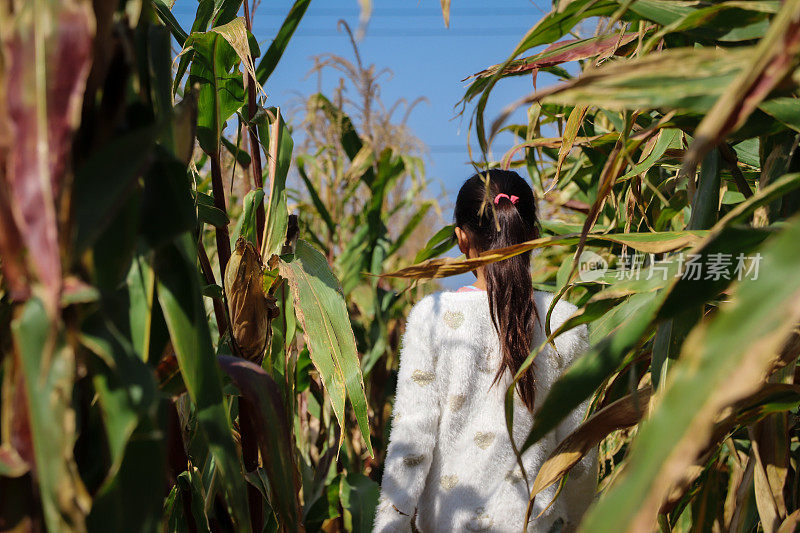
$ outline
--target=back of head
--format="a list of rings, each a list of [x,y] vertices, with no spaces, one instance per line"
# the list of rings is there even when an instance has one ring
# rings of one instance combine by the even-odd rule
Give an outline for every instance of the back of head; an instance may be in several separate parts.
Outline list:
[[[515,172],[492,169],[473,176],[466,181],[458,193],[455,210],[455,225],[468,233],[472,241],[481,252],[513,245],[536,238],[539,234],[535,200],[531,186]],[[495,382],[502,376],[507,368],[514,376],[531,351],[533,334],[537,318],[530,269],[531,253],[527,252],[505,260],[489,264],[484,268],[491,318],[500,340],[502,360]],[[527,370],[518,383],[518,391],[525,404],[532,412],[535,398],[533,370]]]

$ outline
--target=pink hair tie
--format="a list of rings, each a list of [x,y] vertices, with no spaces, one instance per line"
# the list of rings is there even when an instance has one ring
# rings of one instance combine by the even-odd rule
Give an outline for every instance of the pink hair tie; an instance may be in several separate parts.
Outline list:
[[[513,204],[517,204],[519,197],[514,195],[510,196],[504,193],[501,193],[496,195],[494,199],[494,203],[495,205],[499,204],[500,199],[503,198],[507,198]]]

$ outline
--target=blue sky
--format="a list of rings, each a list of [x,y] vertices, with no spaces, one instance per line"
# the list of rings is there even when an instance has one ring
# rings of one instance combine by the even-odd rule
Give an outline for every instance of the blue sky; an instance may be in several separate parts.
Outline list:
[[[471,173],[467,148],[470,105],[463,117],[455,118],[455,106],[463,96],[466,85],[460,80],[506,58],[527,30],[550,9],[550,0],[456,0],[451,3],[450,29],[444,28],[439,1],[375,0],[365,36],[358,44],[363,63],[391,69],[394,74],[381,80],[381,98],[387,106],[402,97],[411,102],[420,95],[428,99],[412,112],[408,124],[416,135],[429,146],[430,154],[426,167],[433,197],[444,189],[451,203],[460,185]],[[352,49],[346,34],[337,30],[337,21],[344,18],[355,31],[359,23],[360,8],[357,0],[312,0],[309,8],[278,66],[265,87],[270,105],[286,106],[317,91],[317,76],[306,76],[313,64],[313,56],[326,52],[352,58]],[[257,9],[252,30],[264,51],[292,6],[293,0],[264,0]],[[491,121],[505,106],[533,90],[529,76],[503,80],[494,90],[488,106],[487,120]],[[197,5],[196,0],[177,0],[173,12],[184,28],[190,28]],[[494,155],[498,157],[513,143],[510,136],[496,141]],[[330,94],[338,79],[330,72],[324,78],[323,92]],[[538,86],[548,85],[552,79],[548,74],[539,74]],[[467,276],[445,284],[446,286],[470,280]],[[429,228],[431,235],[439,228]]]

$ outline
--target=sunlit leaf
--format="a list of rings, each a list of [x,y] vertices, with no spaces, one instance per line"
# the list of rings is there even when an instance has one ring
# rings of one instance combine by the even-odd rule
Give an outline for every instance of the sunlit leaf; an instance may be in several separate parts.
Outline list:
[[[219,150],[220,140],[226,120],[243,106],[245,101],[245,94],[242,73],[233,68],[239,60],[237,52],[222,35],[214,31],[201,33],[192,33],[185,42],[183,54],[192,54],[193,58],[188,82],[190,87],[199,83],[198,104],[199,113],[197,137],[203,150],[210,156]]]
[[[237,222],[231,237],[232,245],[235,245],[240,237],[244,238],[255,245],[257,242],[257,232],[256,215],[258,206],[263,204],[264,200],[264,191],[260,188],[249,191],[243,199],[243,211]]]
[[[773,20],[771,26],[761,41],[757,44],[737,78],[731,82],[698,126],[694,134],[694,141],[690,146],[684,159],[682,170],[688,174],[696,167],[700,160],[719,140],[722,136],[741,126],[748,117],[769,94],[797,65],[795,59],[800,49],[800,1],[786,0]]]
[[[580,241],[580,234],[567,234],[540,238],[515,245],[483,252],[479,257],[472,259],[433,259],[392,272],[380,274],[384,277],[391,277],[425,279],[432,279],[470,272],[481,266],[512,257],[531,250],[557,244],[574,244]],[[587,242],[615,243],[627,245],[636,250],[648,253],[662,253],[688,247],[698,242],[704,236],[703,232],[684,231],[678,232],[612,234],[590,234],[587,238]]]
[[[254,120],[259,133],[258,137],[269,157],[269,189],[265,192],[267,196],[266,221],[262,246],[262,258],[267,259],[273,254],[279,254],[286,238],[286,233],[288,225],[288,209],[286,199],[286,180],[292,158],[293,141],[288,128],[281,115],[279,108],[269,108],[266,113],[259,113]]]
[[[366,400],[360,365],[346,306],[338,281],[332,273],[324,256],[300,239],[297,244],[294,256],[290,261],[280,261],[281,275],[287,279],[292,290],[296,314],[302,326],[312,361],[322,377],[336,416],[341,426],[345,427],[345,395],[349,398],[368,451],[372,454]]]

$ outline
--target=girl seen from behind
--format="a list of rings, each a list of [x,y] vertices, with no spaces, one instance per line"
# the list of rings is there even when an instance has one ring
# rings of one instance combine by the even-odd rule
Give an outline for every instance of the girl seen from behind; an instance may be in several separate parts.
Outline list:
[[[533,290],[530,268],[531,256],[529,252],[477,269],[475,284],[455,291],[431,294],[416,304],[409,315],[401,353],[390,440],[384,470],[381,495],[373,530],[377,532],[411,531],[412,523],[423,532],[477,531],[502,533],[522,530],[529,498],[529,489],[541,465],[559,442],[581,423],[588,405],[579,407],[552,432],[523,453],[524,472],[519,466],[506,429],[504,401],[507,388],[532,349],[545,342],[543,322],[553,294]],[[458,193],[455,210],[455,230],[460,250],[470,259],[482,253],[539,237],[534,192],[516,172],[493,169],[469,178]],[[532,425],[534,411],[562,371],[589,346],[586,326],[580,326],[557,337],[553,345],[546,345],[515,387],[513,439],[521,447]],[[573,531],[595,494],[597,474],[596,453],[592,451],[572,469],[564,489],[550,508],[558,486],[551,486],[536,497],[527,531]],[[560,300],[551,315],[550,328],[554,332],[577,308]]]

